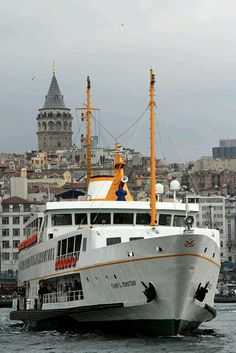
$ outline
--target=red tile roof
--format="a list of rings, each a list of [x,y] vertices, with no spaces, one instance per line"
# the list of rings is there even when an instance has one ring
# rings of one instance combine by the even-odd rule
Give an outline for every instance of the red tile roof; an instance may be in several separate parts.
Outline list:
[[[2,200],[2,204],[32,204],[33,202],[27,200],[19,197],[14,197],[16,196],[5,199]]]

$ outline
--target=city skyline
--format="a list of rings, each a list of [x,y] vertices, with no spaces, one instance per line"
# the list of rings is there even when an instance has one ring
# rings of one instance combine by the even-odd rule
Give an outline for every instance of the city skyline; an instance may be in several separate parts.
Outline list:
[[[223,1],[175,1],[120,1],[118,5],[105,0],[100,1],[99,5],[91,1],[61,1],[49,3],[43,1],[38,4],[23,0],[20,7],[6,1],[2,5],[2,13],[0,33],[2,50],[2,55],[0,95],[2,99],[0,145],[0,152],[23,152],[37,148],[36,119],[38,109],[42,107],[51,80],[53,59],[56,64],[56,74],[66,104],[71,110],[74,117],[73,132],[73,142],[80,145],[77,119],[75,109],[85,101],[86,77],[90,75],[92,87],[92,102],[94,106],[101,109],[101,122],[113,136],[117,137],[131,125],[146,109],[149,99],[149,70],[152,66],[156,73],[156,96],[158,107],[159,132],[157,134],[157,157],[169,161],[185,162],[198,159],[202,155],[211,155],[213,146],[217,146],[220,138],[234,138],[233,132],[236,127],[236,123],[233,118],[236,108],[234,104],[235,85],[234,80],[236,50],[234,49],[235,35],[235,3],[229,0],[226,7]],[[139,129],[131,131],[119,141],[126,147],[131,147],[147,156],[149,149],[149,131],[148,112],[139,124]],[[105,131],[103,145],[113,148],[115,142]]]

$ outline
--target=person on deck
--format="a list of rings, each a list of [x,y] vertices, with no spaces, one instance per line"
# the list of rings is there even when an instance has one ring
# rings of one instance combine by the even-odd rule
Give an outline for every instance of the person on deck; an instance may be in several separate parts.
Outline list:
[[[38,294],[41,305],[42,305],[43,301],[43,297],[46,293],[47,295],[49,291],[48,290],[47,285],[44,281],[42,284],[41,282],[38,292]]]

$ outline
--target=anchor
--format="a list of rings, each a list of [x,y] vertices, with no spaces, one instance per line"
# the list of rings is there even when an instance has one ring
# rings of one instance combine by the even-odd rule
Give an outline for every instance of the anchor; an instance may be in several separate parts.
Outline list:
[[[143,292],[147,299],[147,303],[149,303],[154,300],[155,300],[157,295],[155,287],[152,282],[149,282],[149,283],[148,287],[142,280],[141,282],[145,289]]]
[[[200,301],[200,303],[201,301],[202,303],[205,298],[206,294],[208,293],[208,289],[207,288],[210,282],[209,280],[204,287],[202,286],[201,285],[201,281],[199,284],[194,296],[194,298]]]

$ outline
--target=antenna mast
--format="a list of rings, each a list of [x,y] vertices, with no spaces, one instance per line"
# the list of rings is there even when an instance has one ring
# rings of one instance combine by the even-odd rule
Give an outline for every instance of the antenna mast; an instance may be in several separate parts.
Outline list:
[[[154,226],[157,225],[156,214],[156,196],[155,189],[156,179],[155,146],[155,90],[154,92],[155,76],[154,72],[151,68],[150,71],[150,105],[149,103],[150,109],[150,128],[151,136],[150,140],[151,152],[151,158],[150,162],[151,170],[151,176],[150,180],[151,190],[150,189],[151,195],[151,200],[150,204],[151,210],[151,219],[150,226]]]

